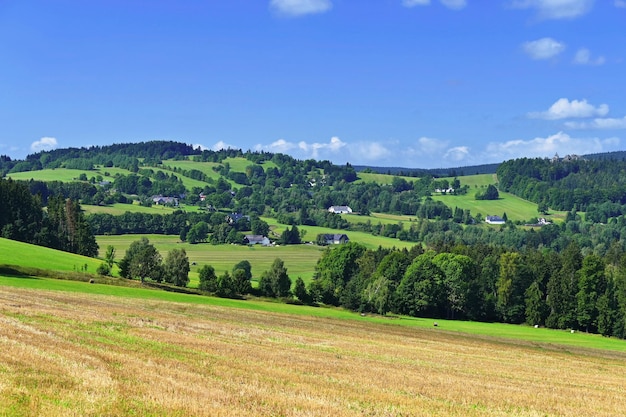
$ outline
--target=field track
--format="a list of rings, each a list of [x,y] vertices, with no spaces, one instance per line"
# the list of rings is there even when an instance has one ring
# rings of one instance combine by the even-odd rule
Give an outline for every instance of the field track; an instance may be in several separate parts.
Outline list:
[[[443,328],[414,328],[361,321],[290,315],[279,313],[88,294],[0,287],[0,415],[107,416],[433,416],[626,416],[626,353],[450,333]]]

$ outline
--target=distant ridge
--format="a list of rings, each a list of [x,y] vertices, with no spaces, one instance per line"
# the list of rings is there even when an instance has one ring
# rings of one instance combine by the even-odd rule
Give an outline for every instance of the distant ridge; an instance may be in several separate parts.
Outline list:
[[[419,168],[387,167],[380,167],[360,165],[353,165],[353,168],[358,172],[362,172],[368,170],[375,173],[413,177],[417,177],[425,175],[430,175],[440,177],[450,177],[471,175],[484,174],[494,174],[501,163],[493,163],[491,164],[486,164],[471,166],[444,168],[427,169]]]

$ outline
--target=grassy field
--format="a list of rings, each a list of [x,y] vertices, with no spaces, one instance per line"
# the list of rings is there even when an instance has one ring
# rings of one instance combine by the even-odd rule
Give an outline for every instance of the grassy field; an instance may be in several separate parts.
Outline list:
[[[417,244],[414,242],[401,241],[397,239],[380,236],[376,236],[363,232],[339,230],[315,226],[297,226],[299,230],[307,231],[304,237],[304,241],[315,241],[318,234],[327,234],[344,233],[349,237],[350,241],[357,242],[371,249],[375,249],[381,246],[387,248],[411,248]],[[280,224],[273,218],[261,218],[268,223],[273,231],[279,236],[288,226]],[[364,223],[368,218],[360,217]]]
[[[0,238],[0,265],[13,265],[57,271],[72,271],[94,273],[102,261],[97,259],[54,250],[40,246],[32,245],[3,238]]]
[[[116,174],[123,175],[127,175],[131,174],[130,171],[118,168],[112,168],[97,167],[93,170],[81,170],[60,168],[54,169],[47,169],[7,174],[7,177],[17,180],[28,180],[32,179],[38,181],[57,181],[66,182],[77,181],[81,174],[85,174],[88,179],[101,175],[105,181],[106,180],[113,181]]]
[[[231,272],[234,265],[243,260],[248,260],[252,267],[253,281],[257,282],[263,272],[270,269],[271,265],[276,258],[282,259],[293,283],[299,275],[306,283],[312,278],[317,261],[321,255],[323,249],[314,245],[294,245],[270,247],[253,246],[197,244],[181,243],[178,236],[158,235],[145,235],[164,258],[171,249],[178,248],[184,248],[191,263],[196,263],[191,266],[190,279],[190,287],[197,287],[198,281],[198,269],[204,265],[210,265],[214,267],[218,276],[226,271]],[[97,236],[97,241],[103,253],[109,244],[116,248],[117,260],[121,259],[132,242],[140,239],[142,235],[122,235],[118,236]]]
[[[455,331],[453,322],[440,321],[436,329],[429,320],[363,317],[340,310],[292,306],[264,302],[225,300],[95,284],[71,283],[75,288],[51,292],[47,280],[0,277],[0,403],[0,415],[23,416],[149,415],[154,416],[572,416],[613,416],[625,414],[626,358],[623,341],[585,335],[516,326],[464,323],[465,329]],[[92,293],[116,290],[115,296]]]
[[[182,204],[177,207],[173,207],[160,205],[154,205],[150,207],[142,206],[138,202],[131,204],[125,204],[119,203],[103,206],[82,204],[81,207],[87,214],[98,213],[105,213],[115,215],[120,215],[126,212],[138,213],[161,214],[169,214],[177,210],[181,210],[193,212],[200,210],[198,206],[188,205]]]

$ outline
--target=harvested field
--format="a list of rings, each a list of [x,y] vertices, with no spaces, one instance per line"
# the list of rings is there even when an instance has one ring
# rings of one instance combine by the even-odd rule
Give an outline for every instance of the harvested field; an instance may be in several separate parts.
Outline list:
[[[433,416],[607,416],[626,415],[626,354],[447,332],[442,328],[423,329],[384,324],[199,305],[64,292],[0,287],[0,415],[107,416]]]

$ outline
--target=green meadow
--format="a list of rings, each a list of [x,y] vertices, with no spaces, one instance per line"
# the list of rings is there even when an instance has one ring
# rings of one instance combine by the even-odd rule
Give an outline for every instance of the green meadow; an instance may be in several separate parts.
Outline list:
[[[136,213],[161,214],[169,214],[177,210],[182,210],[192,212],[198,211],[200,207],[196,206],[182,204],[178,207],[174,207],[159,205],[154,205],[150,207],[143,206],[135,202],[132,204],[117,203],[105,206],[95,205],[90,205],[82,204],[81,207],[85,213],[91,214],[96,213],[102,213],[116,215],[121,215],[127,212]]]
[[[417,244],[414,242],[408,242],[382,236],[377,236],[364,232],[340,230],[316,226],[309,226],[299,225],[298,230],[306,232],[302,241],[309,241],[314,242],[318,234],[329,234],[344,233],[349,237],[350,241],[357,242],[370,249],[375,249],[379,247],[392,248],[411,248]],[[267,222],[274,233],[278,236],[289,226],[278,223],[276,219],[264,217],[262,219]],[[367,217],[355,216],[361,219],[366,223]],[[345,215],[347,219],[350,216]],[[394,224],[398,221],[392,221]]]
[[[95,273],[97,268],[102,262],[101,260],[73,254],[3,238],[0,238],[0,265],[10,265],[47,270],[71,272],[82,272]]]
[[[197,287],[198,281],[198,269],[204,265],[210,265],[214,267],[218,276],[226,271],[231,272],[234,265],[243,260],[249,261],[252,267],[253,282],[257,282],[263,272],[270,269],[271,265],[276,258],[280,258],[284,263],[292,282],[300,275],[306,283],[312,278],[317,261],[322,254],[323,248],[313,245],[295,245],[264,247],[259,245],[253,246],[231,245],[213,245],[209,243],[192,244],[180,242],[179,237],[170,235],[117,235],[113,236],[96,236],[102,254],[110,244],[116,249],[116,260],[121,259],[132,242],[138,240],[143,236],[147,237],[165,259],[171,249],[185,249],[191,265],[190,280],[190,287]]]
[[[52,181],[68,182],[77,181],[81,174],[85,174],[89,180],[92,177],[102,176],[104,181],[105,180],[113,181],[113,178],[117,175],[128,175],[132,172],[124,169],[111,167],[110,168],[97,167],[93,170],[83,170],[59,168],[53,169],[46,169],[34,171],[30,171],[15,173],[9,173],[6,176],[15,180],[21,180]]]

